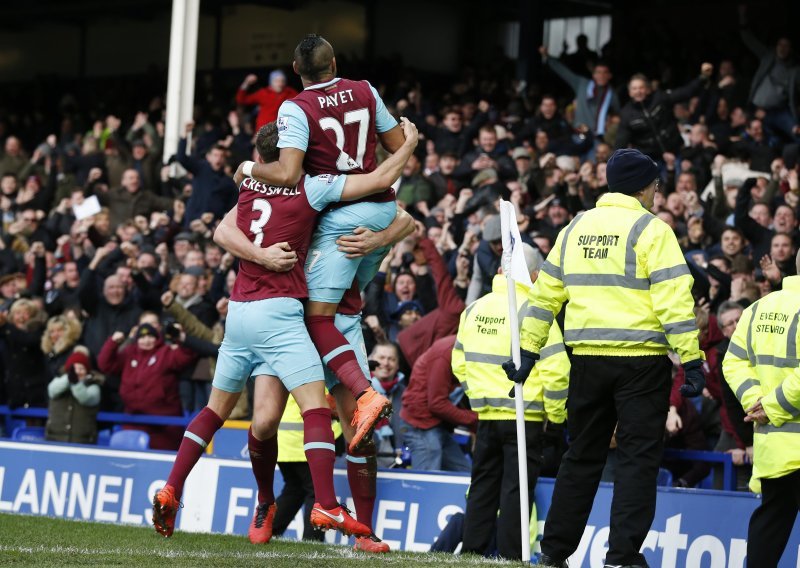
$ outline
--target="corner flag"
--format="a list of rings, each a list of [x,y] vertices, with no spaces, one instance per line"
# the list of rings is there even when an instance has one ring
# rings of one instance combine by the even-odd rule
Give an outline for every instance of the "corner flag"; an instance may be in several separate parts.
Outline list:
[[[501,199],[500,204],[501,232],[503,249],[502,266],[507,281],[509,316],[509,324],[511,328],[511,355],[516,368],[520,367],[520,343],[515,281],[531,287],[532,283],[523,254],[521,237],[517,224],[515,207],[509,202]],[[523,562],[530,562],[530,512],[528,508],[527,451],[525,436],[523,385],[516,382],[514,386],[520,497],[520,509],[522,557]]]

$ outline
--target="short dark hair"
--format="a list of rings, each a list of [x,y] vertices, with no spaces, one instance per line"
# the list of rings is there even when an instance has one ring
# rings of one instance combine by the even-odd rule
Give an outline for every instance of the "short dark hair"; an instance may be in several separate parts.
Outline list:
[[[257,133],[255,145],[258,152],[264,162],[267,163],[277,161],[279,157],[279,150],[277,146],[278,140],[278,132],[276,122],[272,121],[262,126]]]
[[[318,34],[309,34],[298,44],[294,52],[294,60],[297,65],[297,69],[301,76],[312,81],[317,81],[324,75],[331,70],[331,66],[334,54],[331,44]]]

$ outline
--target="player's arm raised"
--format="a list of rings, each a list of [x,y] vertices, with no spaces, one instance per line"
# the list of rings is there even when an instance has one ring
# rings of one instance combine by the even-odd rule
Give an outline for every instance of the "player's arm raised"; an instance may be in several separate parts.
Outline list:
[[[277,272],[284,272],[292,269],[297,260],[297,255],[286,242],[277,243],[264,248],[255,245],[238,227],[236,223],[237,207],[233,207],[225,216],[216,229],[213,236],[214,242],[238,258],[258,264],[269,270]]]
[[[418,132],[416,126],[405,118],[401,118],[401,125],[405,139],[400,148],[383,162],[372,172],[365,174],[348,175],[341,196],[341,201],[347,201],[359,199],[368,195],[386,190],[390,186],[399,178],[405,165],[418,143]]]

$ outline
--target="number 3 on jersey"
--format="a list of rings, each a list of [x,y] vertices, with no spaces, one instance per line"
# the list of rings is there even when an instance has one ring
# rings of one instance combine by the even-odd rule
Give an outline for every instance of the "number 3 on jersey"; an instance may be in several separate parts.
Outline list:
[[[269,202],[264,199],[257,199],[253,201],[252,208],[253,211],[258,211],[261,213],[258,219],[251,221],[250,230],[254,234],[254,239],[253,241],[256,246],[261,246],[264,236],[263,229],[271,217],[272,208]]]
[[[337,169],[344,172],[363,167],[363,161],[366,148],[370,118],[369,109],[364,108],[356,110],[345,112],[343,124],[333,117],[325,117],[319,120],[320,127],[324,130],[333,130],[336,140],[336,146],[340,152],[336,165]],[[345,141],[345,134],[343,125],[351,124],[359,122],[357,145],[356,149],[357,153],[355,160],[344,151]]]

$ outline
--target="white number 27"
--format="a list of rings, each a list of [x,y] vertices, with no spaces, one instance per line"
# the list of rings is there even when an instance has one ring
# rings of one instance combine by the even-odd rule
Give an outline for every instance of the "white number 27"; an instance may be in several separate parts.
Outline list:
[[[254,244],[257,246],[261,246],[264,236],[263,229],[271,217],[272,208],[268,200],[262,199],[255,199],[252,205],[252,210],[262,212],[258,219],[251,221],[250,230],[254,235]]]
[[[363,108],[353,111],[349,111],[344,114],[344,125],[350,124],[358,122],[359,126],[357,144],[357,154],[355,160],[344,151],[345,139],[345,134],[343,126],[336,118],[330,117],[325,117],[319,120],[320,127],[324,130],[332,130],[336,138],[336,145],[340,152],[339,156],[336,163],[337,169],[344,172],[363,166],[363,161],[366,148],[370,120],[369,109]]]

